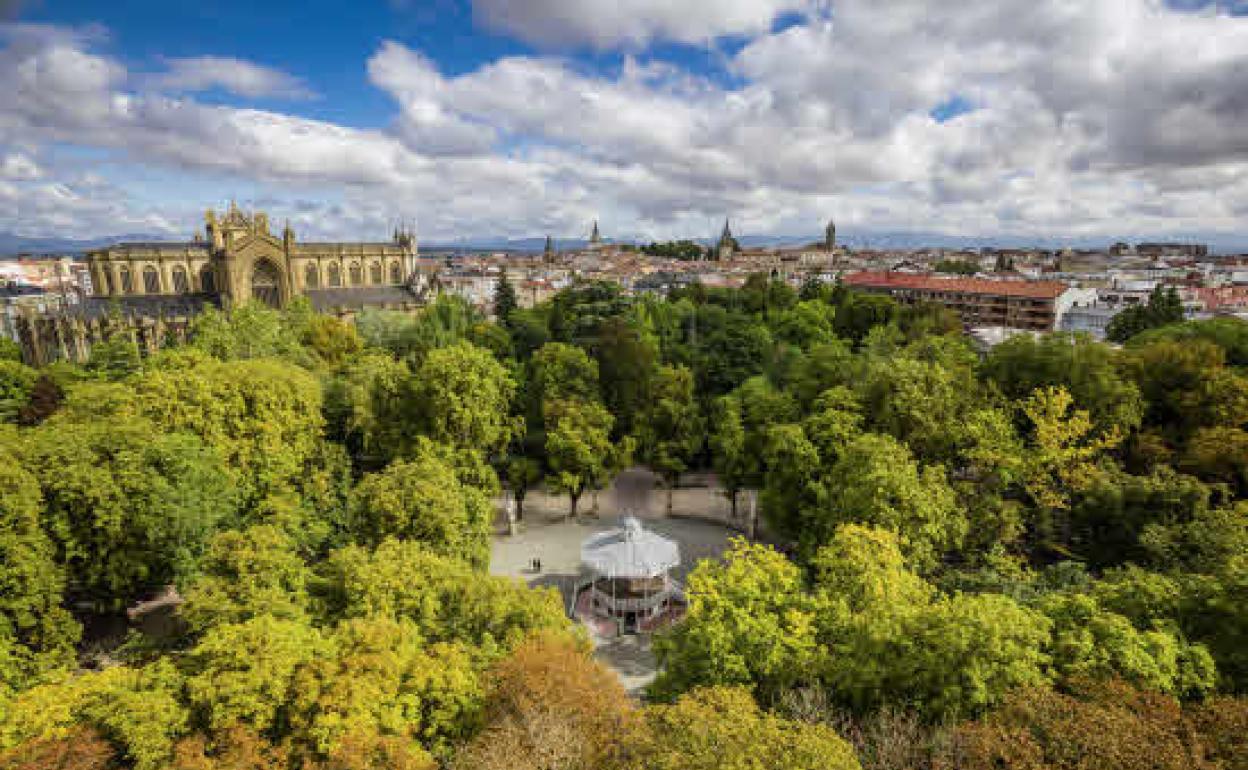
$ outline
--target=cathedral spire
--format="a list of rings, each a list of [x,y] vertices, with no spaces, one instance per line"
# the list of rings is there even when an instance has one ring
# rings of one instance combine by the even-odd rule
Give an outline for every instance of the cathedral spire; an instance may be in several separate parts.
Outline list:
[[[547,234],[543,253],[545,261],[549,262],[553,260],[554,254],[554,245],[553,238]]]
[[[595,219],[593,223],[590,239],[590,245],[597,245],[601,243],[601,237],[597,220]]]

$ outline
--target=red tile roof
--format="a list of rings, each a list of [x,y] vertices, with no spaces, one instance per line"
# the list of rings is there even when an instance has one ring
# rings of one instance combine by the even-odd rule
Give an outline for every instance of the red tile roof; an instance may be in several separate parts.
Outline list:
[[[1055,299],[1069,288],[1066,284],[1054,281],[995,280],[978,278],[941,277],[929,275],[881,271],[865,271],[846,275],[841,280],[846,286],[883,289],[913,290],[1048,299]]]

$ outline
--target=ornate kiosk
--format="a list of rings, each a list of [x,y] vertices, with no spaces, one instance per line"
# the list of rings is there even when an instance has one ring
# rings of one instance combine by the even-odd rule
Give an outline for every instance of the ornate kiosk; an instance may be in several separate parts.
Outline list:
[[[583,542],[581,552],[582,567],[589,577],[580,585],[574,602],[575,614],[602,632],[633,633],[651,631],[678,616],[684,609],[684,597],[679,585],[668,573],[680,564],[680,550],[676,542],[643,528],[638,518],[626,517],[618,528],[596,533]]]

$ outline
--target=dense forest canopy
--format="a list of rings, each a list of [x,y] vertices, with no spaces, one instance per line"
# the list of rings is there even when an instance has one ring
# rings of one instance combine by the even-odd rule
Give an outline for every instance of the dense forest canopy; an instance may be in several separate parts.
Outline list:
[[[282,312],[247,306],[200,316],[190,343],[145,358],[124,335],[97,347],[89,364],[31,369],[0,347],[0,766],[31,769],[388,768],[1248,768],[1248,358],[1248,324],[1232,319],[1174,323],[1166,295],[1144,308],[1120,348],[1065,334],[1015,337],[981,357],[966,343],[956,316],[938,305],[909,306],[812,281],[799,290],[755,275],[740,289],[682,288],[666,298],[628,296],[613,284],[581,283],[533,309],[520,309],[509,286],[500,289],[495,322],[448,296],[414,315],[368,310],[351,325],[296,305]],[[505,491],[519,503],[537,485],[567,495],[570,508],[634,462],[650,466],[670,490],[691,470],[713,469],[726,496],[756,489],[764,527],[779,548],[739,539],[722,560],[701,562],[688,579],[689,616],[654,642],[663,670],[642,705],[632,702],[567,621],[558,595],[487,574],[496,497]],[[99,650],[96,628],[172,584],[183,599],[166,629]]]

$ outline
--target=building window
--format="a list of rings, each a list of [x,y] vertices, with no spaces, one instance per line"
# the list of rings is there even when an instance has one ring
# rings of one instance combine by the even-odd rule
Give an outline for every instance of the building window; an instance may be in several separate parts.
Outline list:
[[[400,284],[402,281],[402,275],[400,263],[398,261],[391,263],[390,270],[390,283],[395,284]]]
[[[101,274],[103,281],[101,288],[104,295],[111,296],[114,292],[114,288],[111,267],[106,265],[101,272]]]
[[[211,265],[205,265],[202,269],[200,275],[200,281],[201,291],[205,293],[216,293],[215,278]]]
[[[252,277],[252,299],[271,308],[280,308],[280,291],[281,277],[277,268],[269,260],[261,260],[255,266]]]
[[[336,262],[330,264],[328,268],[328,286],[336,288],[341,286],[341,274],[340,267]]]
[[[128,267],[122,266],[119,271],[120,277],[121,289],[123,294],[129,294],[133,292],[133,280],[130,271]]]
[[[360,286],[363,282],[363,276],[361,264],[357,262],[351,264],[349,272],[351,286]]]
[[[309,289],[317,289],[320,285],[320,275],[317,263],[310,263],[305,266],[305,286]]]
[[[378,285],[382,283],[383,277],[383,270],[380,262],[375,262],[370,265],[370,272],[369,279],[371,284]]]
[[[144,292],[150,294],[157,294],[161,293],[161,284],[159,274],[156,268],[152,266],[148,266],[143,270]]]
[[[175,293],[182,294],[188,293],[189,289],[189,283],[187,273],[185,269],[179,266],[174,268],[172,272],[173,289]]]

